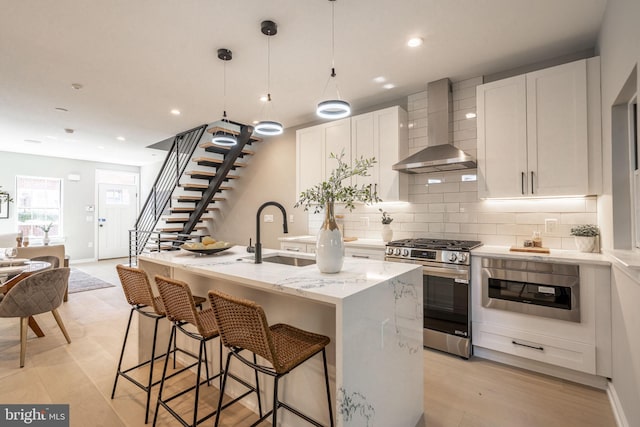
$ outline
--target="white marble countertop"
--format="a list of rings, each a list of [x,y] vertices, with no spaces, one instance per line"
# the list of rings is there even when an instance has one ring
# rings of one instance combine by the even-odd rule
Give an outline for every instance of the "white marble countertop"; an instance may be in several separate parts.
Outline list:
[[[573,263],[611,265],[612,260],[608,254],[600,253],[585,253],[577,251],[555,249],[551,249],[549,254],[533,253],[510,251],[509,246],[490,246],[484,245],[471,251],[472,256],[496,257],[514,259],[518,259],[534,261],[542,261],[564,263]]]
[[[140,255],[141,260],[158,263],[166,266],[182,268],[203,275],[241,283],[245,285],[261,289],[283,292],[300,296],[313,300],[334,304],[404,273],[422,267],[412,264],[386,262],[382,261],[345,258],[342,271],[336,274],[321,274],[315,264],[302,267],[292,266],[263,261],[263,264],[255,264],[253,254],[248,254],[244,246],[235,246],[229,250],[212,255],[200,256],[184,250]],[[263,259],[273,254],[292,255],[284,251],[263,249]],[[300,258],[313,258],[313,256],[298,254]]]
[[[346,247],[356,247],[365,248],[385,250],[385,242],[381,239],[371,239],[359,238],[354,241],[344,242]],[[278,241],[286,242],[303,243],[312,244],[316,243],[317,237],[310,235],[301,235],[303,236],[280,237]]]

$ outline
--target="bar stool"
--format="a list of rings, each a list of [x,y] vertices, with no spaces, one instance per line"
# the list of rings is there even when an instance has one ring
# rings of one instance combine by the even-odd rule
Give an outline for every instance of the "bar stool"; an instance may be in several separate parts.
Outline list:
[[[229,366],[232,356],[253,369],[274,378],[273,407],[270,411],[259,418],[252,427],[272,416],[272,426],[277,426],[277,411],[281,406],[313,425],[323,427],[320,423],[287,404],[278,400],[278,386],[279,380],[298,366],[320,352],[322,352],[329,413],[330,425],[334,426],[325,348],[331,342],[329,337],[302,330],[286,324],[277,324],[269,326],[263,308],[254,302],[231,296],[212,289],[208,294],[218,327],[222,342],[229,351],[224,372],[215,425],[218,426]],[[254,352],[254,362],[249,361],[239,353],[244,349]],[[258,365],[255,361],[255,353],[267,360],[272,366]]]
[[[145,424],[148,422],[151,388],[160,383],[160,380],[153,382],[153,376],[154,362],[170,353],[174,353],[174,364],[176,351],[183,351],[174,346],[172,350],[160,355],[155,354],[156,348],[158,325],[159,320],[165,318],[165,308],[159,296],[154,296],[146,273],[141,269],[117,265],[116,267],[121,284],[128,303],[132,306],[126,329],[112,392],[111,399],[114,399],[119,376],[121,376],[146,392],[145,419]],[[150,359],[124,370],[122,368],[122,364],[134,311],[143,316],[154,319],[154,333]],[[129,375],[129,372],[147,365],[149,364],[149,376],[145,385]],[[194,297],[195,304],[201,308],[206,299],[202,297]],[[171,375],[176,375],[188,368],[183,369]]]

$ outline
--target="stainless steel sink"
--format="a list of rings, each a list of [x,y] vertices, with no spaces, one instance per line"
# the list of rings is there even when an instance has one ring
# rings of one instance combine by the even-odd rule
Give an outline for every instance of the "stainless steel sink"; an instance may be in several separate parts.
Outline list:
[[[290,256],[276,255],[269,256],[263,256],[263,262],[268,262],[300,267],[311,265],[316,263],[315,259],[302,258]]]

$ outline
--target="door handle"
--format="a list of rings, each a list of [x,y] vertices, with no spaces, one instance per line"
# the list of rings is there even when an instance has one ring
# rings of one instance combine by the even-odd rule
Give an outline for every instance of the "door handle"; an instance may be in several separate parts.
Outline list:
[[[521,192],[524,196],[525,192],[525,172],[521,172]]]
[[[531,194],[534,194],[534,171],[531,171]]]
[[[522,343],[520,343],[514,340],[512,340],[512,344],[516,345],[533,349],[541,351],[544,351],[544,347],[540,346],[534,346]]]

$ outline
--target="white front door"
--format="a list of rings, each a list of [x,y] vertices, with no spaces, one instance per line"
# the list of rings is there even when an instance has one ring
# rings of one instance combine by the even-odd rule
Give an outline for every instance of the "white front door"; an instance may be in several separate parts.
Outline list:
[[[115,184],[99,184],[98,215],[98,259],[103,259],[125,257],[129,255],[129,230],[134,228],[135,223],[137,216],[137,186],[133,185]]]

